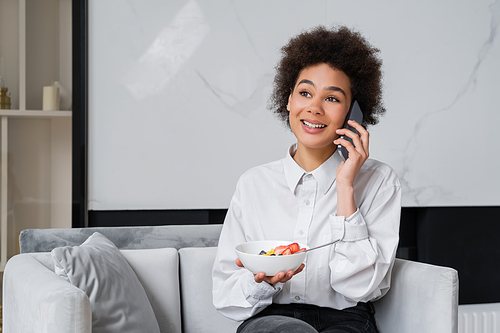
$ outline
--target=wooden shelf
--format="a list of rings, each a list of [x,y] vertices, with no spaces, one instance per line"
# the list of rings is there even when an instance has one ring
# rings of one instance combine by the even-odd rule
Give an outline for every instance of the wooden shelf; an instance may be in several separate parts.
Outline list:
[[[72,117],[72,111],[66,111],[62,110],[54,111],[32,110],[12,110],[0,109],[0,116],[17,117]]]
[[[71,26],[71,0],[36,1],[22,0],[0,1],[0,21],[3,25],[0,35],[0,54],[5,57],[7,65],[4,69],[5,80],[11,93],[11,109],[0,109],[0,273],[8,260],[19,251],[17,245],[20,230],[28,228],[62,228],[71,227],[71,215],[72,111],[67,111],[71,103],[72,66],[71,61]],[[48,111],[41,110],[43,103],[43,87],[57,80],[66,90],[65,95],[61,94],[61,107],[66,110]]]

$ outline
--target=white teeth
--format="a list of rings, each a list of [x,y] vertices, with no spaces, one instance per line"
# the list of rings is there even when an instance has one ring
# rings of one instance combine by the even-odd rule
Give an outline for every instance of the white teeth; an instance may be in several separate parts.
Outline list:
[[[303,123],[307,126],[311,128],[322,128],[326,127],[326,125],[318,124],[313,124],[308,122],[304,120],[303,119]]]

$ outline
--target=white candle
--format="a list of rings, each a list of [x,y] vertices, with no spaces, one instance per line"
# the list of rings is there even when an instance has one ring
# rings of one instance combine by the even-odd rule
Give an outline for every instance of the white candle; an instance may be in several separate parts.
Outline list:
[[[54,86],[44,86],[43,89],[43,109],[44,111],[48,111],[59,110],[59,88]]]

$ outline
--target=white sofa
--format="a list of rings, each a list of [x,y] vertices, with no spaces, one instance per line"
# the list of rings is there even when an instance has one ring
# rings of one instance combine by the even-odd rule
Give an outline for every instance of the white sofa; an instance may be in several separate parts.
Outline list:
[[[181,248],[169,247],[138,249],[121,249],[122,253],[136,273],[146,292],[162,332],[177,333],[211,332],[215,333],[234,332],[239,324],[220,315],[213,306],[211,294],[211,270],[217,247],[204,247],[187,247]],[[54,333],[91,332],[91,312],[89,299],[85,293],[55,274],[50,252],[23,253],[12,258],[7,263],[4,274],[3,311],[3,333],[23,332],[49,332]],[[374,303],[379,331],[383,333],[404,333],[421,332],[457,333],[458,306],[458,273],[453,269],[397,259],[394,267],[392,288],[384,298]],[[187,226],[172,229],[176,232],[182,230],[189,234],[204,233],[203,226]],[[135,230],[131,228],[111,228],[115,238],[120,236],[120,229],[124,234]],[[82,233],[81,229],[60,230],[65,233]],[[219,227],[207,226],[207,233],[217,232]],[[51,228],[47,233],[53,235],[58,231]],[[105,235],[108,229],[98,229]],[[97,229],[83,231],[85,235]],[[180,242],[175,236],[173,241]],[[61,245],[67,245],[63,239]]]

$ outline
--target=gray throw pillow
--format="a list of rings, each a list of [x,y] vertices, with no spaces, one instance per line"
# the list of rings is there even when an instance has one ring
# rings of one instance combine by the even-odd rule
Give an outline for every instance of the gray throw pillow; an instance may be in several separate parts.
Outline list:
[[[91,235],[81,246],[66,246],[53,249],[51,253],[55,266],[55,273],[85,292],[89,298],[92,310],[92,333],[124,333],[131,332],[160,333],[159,327],[154,312],[143,287],[133,270],[116,246],[102,234],[97,232]]]

